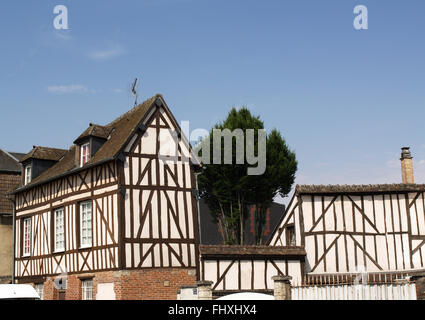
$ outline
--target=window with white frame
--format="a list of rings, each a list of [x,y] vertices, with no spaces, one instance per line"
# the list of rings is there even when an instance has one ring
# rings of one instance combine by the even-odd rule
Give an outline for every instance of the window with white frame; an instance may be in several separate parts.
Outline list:
[[[82,166],[89,161],[90,157],[90,147],[89,143],[87,143],[81,146],[81,159],[80,163],[81,165]]]
[[[31,218],[27,218],[23,220],[23,256],[28,256],[30,255],[31,245]]]
[[[44,287],[43,283],[37,283],[39,284],[35,284],[35,289],[41,300],[43,300],[43,295]]]
[[[64,214],[64,210],[63,208],[59,208],[54,211],[55,226],[54,231],[55,229],[55,251],[63,251],[65,248],[65,231]]]
[[[92,279],[88,279],[86,280],[82,280],[82,300],[93,300],[93,283]]]
[[[88,202],[84,202],[80,203],[80,241],[81,247],[87,247],[92,245],[92,202],[90,201],[86,201]]]
[[[26,185],[31,182],[32,168],[32,166],[31,165],[27,165],[26,167],[25,165],[25,185]]]

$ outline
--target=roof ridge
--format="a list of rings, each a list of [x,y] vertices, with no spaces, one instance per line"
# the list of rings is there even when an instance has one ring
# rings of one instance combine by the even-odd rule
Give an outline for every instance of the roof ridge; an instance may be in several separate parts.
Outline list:
[[[326,185],[296,185],[296,192],[305,193],[318,193],[322,192],[326,193],[339,192],[377,192],[400,191],[409,191],[421,189],[425,189],[425,184],[414,184],[392,183],[388,183],[384,184],[348,184],[340,185],[342,184]]]
[[[58,150],[62,151],[66,150],[65,151],[69,149],[56,148],[52,147],[40,146],[33,145],[33,149],[40,148],[54,150]]]
[[[413,183],[415,184],[396,183],[378,183],[376,184],[298,184],[295,186],[300,187],[340,187],[347,186],[351,187],[360,186],[381,186],[400,185],[425,185],[425,184]]]
[[[147,103],[149,102],[153,102],[155,100],[154,98],[162,97],[162,95],[161,94],[157,94],[155,95],[141,103],[136,106],[135,106],[106,125],[105,126],[105,127],[109,127],[113,125],[123,119],[127,116],[131,114],[141,108]]]
[[[7,151],[2,149],[0,149],[0,150],[6,154],[11,158],[17,162],[19,162],[19,160]]]

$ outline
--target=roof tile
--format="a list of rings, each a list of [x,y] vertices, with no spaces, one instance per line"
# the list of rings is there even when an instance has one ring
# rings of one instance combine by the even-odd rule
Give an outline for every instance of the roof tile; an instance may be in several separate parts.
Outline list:
[[[20,160],[21,163],[31,158],[35,159],[46,160],[58,161],[64,156],[67,151],[68,150],[54,148],[38,146],[33,146],[33,149]]]

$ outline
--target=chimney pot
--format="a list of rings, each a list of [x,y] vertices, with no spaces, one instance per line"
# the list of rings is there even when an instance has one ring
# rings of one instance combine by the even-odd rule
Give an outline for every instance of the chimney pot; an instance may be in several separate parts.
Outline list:
[[[412,157],[410,151],[410,147],[403,147],[402,150],[401,156],[401,160],[406,159],[412,159]]]

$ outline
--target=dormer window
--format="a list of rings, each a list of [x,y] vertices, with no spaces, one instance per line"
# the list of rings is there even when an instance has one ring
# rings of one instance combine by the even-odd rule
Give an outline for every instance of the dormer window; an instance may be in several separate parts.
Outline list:
[[[20,161],[22,165],[22,182],[25,186],[32,182],[32,180],[37,178],[44,172],[53,166],[57,163],[64,157],[68,150],[61,149],[38,146],[33,146],[33,149],[23,157]]]
[[[32,167],[31,165],[27,165],[25,168],[25,185],[29,184],[31,181],[32,171]]]
[[[80,165],[83,166],[90,160],[90,144],[88,143],[81,145],[81,158]]]
[[[74,143],[80,151],[76,155],[79,159],[79,163],[80,167],[84,166],[92,158],[93,158],[97,151],[104,145],[113,129],[108,126],[102,126],[90,123],[89,127],[74,141]]]

